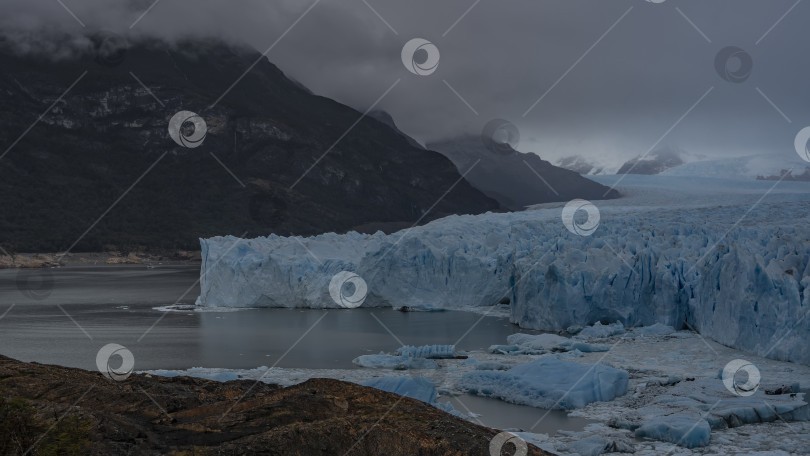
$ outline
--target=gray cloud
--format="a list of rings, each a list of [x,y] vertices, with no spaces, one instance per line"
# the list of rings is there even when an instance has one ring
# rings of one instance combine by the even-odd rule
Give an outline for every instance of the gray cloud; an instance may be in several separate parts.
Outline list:
[[[678,146],[698,155],[719,156],[759,153],[791,154],[795,132],[810,123],[810,86],[806,82],[809,44],[803,25],[810,14],[810,5],[800,4],[766,35],[768,31],[795,2],[791,0],[668,1],[658,4],[640,0],[510,0],[483,0],[459,21],[473,0],[368,0],[375,10],[397,31],[397,35],[361,0],[322,0],[282,38],[267,56],[286,72],[318,93],[365,110],[398,79],[402,80],[378,106],[392,113],[403,130],[424,142],[477,131],[492,117],[509,119],[521,128],[521,149],[534,151],[549,159],[576,154],[616,163],[647,151],[710,87],[715,87],[671,132],[661,144]],[[99,0],[63,0],[87,28],[169,39],[212,36],[247,43],[263,51],[278,39],[312,3],[295,0],[262,1],[162,0],[133,27],[129,28],[152,3]],[[0,26],[6,36],[52,53],[86,45],[81,37],[85,30],[57,1],[6,0],[0,8]],[[413,37],[427,38],[439,47],[442,58],[437,72],[429,76],[416,76],[403,69],[399,50]],[[748,50],[754,61],[753,73],[745,83],[735,84],[721,80],[714,68],[715,53],[729,44]],[[47,38],[61,32],[75,37],[71,46]],[[524,117],[526,110],[553,86],[553,90]],[[761,94],[765,94],[793,123],[789,123]],[[596,41],[614,24],[614,28],[595,46]],[[570,70],[592,45],[591,51]]]

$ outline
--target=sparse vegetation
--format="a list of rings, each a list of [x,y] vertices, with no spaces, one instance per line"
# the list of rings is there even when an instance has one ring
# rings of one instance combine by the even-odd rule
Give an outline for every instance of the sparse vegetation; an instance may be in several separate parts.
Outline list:
[[[69,413],[60,419],[61,414],[50,419],[38,418],[37,412],[27,399],[16,397],[6,398],[0,396],[0,456],[77,456],[87,454],[90,447],[90,431],[93,425],[77,416],[73,416]]]

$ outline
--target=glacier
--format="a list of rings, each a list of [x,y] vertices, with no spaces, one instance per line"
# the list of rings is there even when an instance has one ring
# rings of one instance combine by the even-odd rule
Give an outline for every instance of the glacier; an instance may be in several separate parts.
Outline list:
[[[363,307],[406,307],[411,310],[458,309],[485,311],[508,308],[510,320],[524,328],[557,331],[576,326],[618,322],[625,327],[649,326],[657,323],[679,329],[688,327],[723,345],[775,359],[810,364],[810,317],[810,293],[805,292],[810,283],[810,190],[807,183],[632,175],[595,177],[607,186],[619,181],[623,199],[596,202],[602,219],[592,236],[579,236],[566,229],[561,219],[562,203],[542,204],[521,212],[446,217],[428,224],[391,234],[329,233],[308,238],[276,236],[242,239],[230,236],[202,239],[201,293],[196,304],[206,307],[283,307],[346,308],[330,296],[330,283],[337,274],[348,272],[362,278],[367,285]]]

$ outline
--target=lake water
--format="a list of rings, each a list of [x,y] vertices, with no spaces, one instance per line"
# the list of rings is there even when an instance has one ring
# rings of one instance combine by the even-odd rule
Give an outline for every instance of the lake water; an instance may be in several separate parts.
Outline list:
[[[97,351],[109,342],[126,346],[134,354],[136,370],[181,369],[200,367],[247,369],[278,362],[277,367],[353,369],[352,359],[361,354],[395,351],[400,345],[457,344],[458,350],[486,350],[490,345],[505,343],[506,337],[520,329],[505,319],[455,311],[402,313],[389,308],[341,310],[289,309],[250,309],[231,312],[161,312],[153,308],[178,303],[192,305],[198,295],[199,266],[157,266],[151,269],[138,266],[79,266],[40,270],[0,270],[0,353],[15,359],[94,370]],[[471,396],[456,398],[456,408],[482,414],[483,424],[502,428],[529,427],[544,411]],[[552,412],[536,430],[547,433],[559,429],[581,430],[588,421],[568,417],[563,412]]]
[[[488,317],[466,312],[399,312],[389,308],[324,310],[306,309],[250,309],[231,312],[161,312],[153,308],[173,304],[182,296],[181,303],[192,304],[200,291],[194,284],[199,276],[199,266],[170,266],[148,269],[143,266],[67,267],[48,270],[53,284],[48,297],[43,291],[37,300],[19,291],[17,286],[18,270],[0,270],[0,315],[9,310],[0,323],[0,346],[4,355],[22,360],[93,369],[98,349],[109,343],[119,343],[134,353],[137,370],[162,369],[182,369],[192,367],[252,368],[273,363],[289,350],[276,366],[306,368],[355,368],[351,360],[361,354],[393,351],[400,346],[398,339],[407,345],[454,344],[477,322],[476,326],[457,344],[460,350],[485,349],[493,344],[501,343],[519,328],[504,319]],[[311,326],[311,331],[295,344]]]

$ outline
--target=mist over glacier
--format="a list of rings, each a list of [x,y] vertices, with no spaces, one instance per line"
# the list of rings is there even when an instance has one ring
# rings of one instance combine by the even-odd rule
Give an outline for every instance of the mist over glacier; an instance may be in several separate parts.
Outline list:
[[[270,237],[246,240],[229,237],[202,240],[203,262],[199,303],[204,306],[251,307],[339,307],[329,296],[329,281],[340,271],[353,271],[368,283],[368,295],[362,306],[389,306],[416,309],[500,309],[508,298],[510,319],[525,328],[557,331],[575,325],[618,321],[627,326],[661,324],[693,329],[722,344],[772,358],[810,364],[810,354],[806,342],[810,320],[805,318],[810,302],[806,289],[810,284],[810,241],[806,233],[810,197],[802,184],[741,181],[699,178],[626,176],[620,189],[628,198],[599,202],[602,222],[593,236],[578,236],[567,231],[560,219],[561,204],[545,204],[523,212],[448,217],[423,226],[388,235],[326,234],[309,238]],[[604,176],[601,180],[607,184],[622,177]]]

